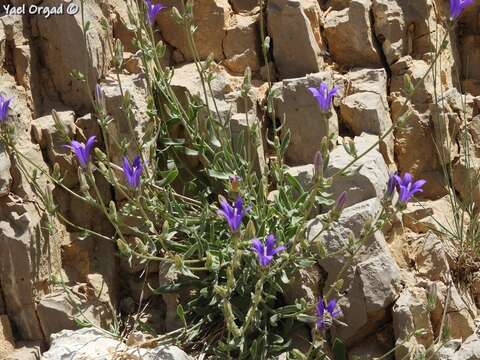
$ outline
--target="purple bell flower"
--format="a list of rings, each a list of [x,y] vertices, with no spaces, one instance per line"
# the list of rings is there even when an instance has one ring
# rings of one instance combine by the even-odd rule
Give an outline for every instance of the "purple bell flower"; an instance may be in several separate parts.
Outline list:
[[[423,192],[422,186],[426,183],[426,180],[421,179],[414,182],[412,174],[406,172],[402,179],[399,175],[395,175],[396,182],[399,188],[399,201],[402,203],[406,203],[418,192]]]
[[[127,182],[128,186],[133,189],[137,189],[140,184],[140,179],[143,172],[143,167],[142,162],[140,156],[137,155],[134,159],[131,165],[127,157],[123,157],[123,164],[122,169]]]
[[[232,232],[236,232],[240,228],[243,218],[246,214],[252,208],[244,208],[243,199],[239,195],[233,204],[233,207],[229,204],[227,200],[223,199],[220,202],[220,209],[218,210],[218,214],[224,217],[227,221],[230,228]]]
[[[0,123],[6,122],[7,118],[8,120],[9,105],[13,98],[7,99],[0,95]]]
[[[318,88],[310,87],[308,89],[316,99],[320,107],[323,112],[328,112],[330,109],[333,101],[333,97],[337,94],[338,90],[337,86],[333,86],[331,90],[326,83],[322,82]]]
[[[74,140],[69,145],[64,145],[71,149],[75,154],[81,167],[86,168],[90,160],[90,155],[96,141],[96,136],[90,136],[85,144]]]
[[[155,22],[157,14],[161,11],[167,8],[167,6],[160,3],[155,4],[150,0],[145,0],[145,4],[147,8],[147,19],[152,26]]]
[[[274,255],[281,251],[283,251],[287,248],[284,246],[280,246],[276,247],[276,239],[273,234],[269,234],[266,239],[265,245],[263,242],[256,238],[252,240],[252,250],[257,254],[259,263],[263,268],[270,264],[273,259]]]
[[[316,307],[316,311],[317,319],[316,325],[318,330],[325,330],[331,324],[331,320],[342,316],[342,312],[340,308],[339,308],[335,299],[330,300],[326,307],[324,299],[320,297],[319,301]]]
[[[450,19],[452,20],[458,18],[469,5],[470,7],[473,3],[474,5],[475,0],[450,0]]]

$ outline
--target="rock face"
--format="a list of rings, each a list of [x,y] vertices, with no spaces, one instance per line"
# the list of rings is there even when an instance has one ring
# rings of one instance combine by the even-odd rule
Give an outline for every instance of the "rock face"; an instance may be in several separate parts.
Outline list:
[[[292,78],[305,76],[306,74],[320,72],[323,61],[320,55],[320,48],[317,42],[309,19],[305,12],[309,1],[301,0],[270,0],[267,7],[268,21],[268,31],[272,40],[273,54],[280,78]]]
[[[322,233],[321,219],[329,209],[319,205],[312,210],[307,234],[318,263],[293,275],[282,299],[290,305],[303,299],[312,304],[334,284],[348,257],[331,254],[344,249],[380,211],[390,171],[408,172],[427,181],[424,191],[383,229],[370,235],[342,277],[342,320],[349,326],[333,326],[330,333],[346,342],[348,357],[372,358],[381,356],[395,347],[395,359],[419,357],[432,346],[438,351],[431,358],[460,360],[480,358],[480,341],[476,333],[480,298],[480,272],[461,257],[466,245],[456,239],[476,235],[477,212],[480,205],[480,26],[478,1],[466,10],[449,29],[449,8],[447,0],[262,0],[234,0],[199,0],[191,2],[195,45],[193,51],[183,25],[175,18],[173,6],[184,15],[184,0],[161,0],[169,8],[159,13],[152,27],[154,39],[165,44],[165,54],[160,61],[180,105],[192,101],[200,106],[200,136],[207,136],[207,119],[220,122],[228,131],[234,152],[250,157],[257,175],[267,175],[275,161],[308,192],[314,178],[313,160],[324,136],[330,136],[326,177],[335,175],[329,192],[334,199],[346,190],[347,202],[338,222]],[[111,162],[121,166],[122,157],[142,153],[148,162],[157,142],[143,147],[133,140],[153,140],[152,129],[158,119],[174,122],[176,114],[152,115],[153,103],[165,110],[165,97],[148,91],[158,79],[147,78],[143,70],[159,66],[143,60],[152,54],[136,42],[135,22],[145,20],[131,16],[130,0],[84,1],[85,11],[72,15],[0,15],[0,95],[12,99],[7,124],[12,126],[18,155],[13,155],[0,140],[0,360],[37,360],[53,340],[43,359],[191,359],[177,347],[143,348],[124,344],[94,329],[77,330],[80,319],[108,329],[116,313],[132,317],[147,300],[150,307],[141,321],[159,333],[182,327],[175,310],[182,297],[174,294],[157,295],[143,286],[168,283],[167,270],[119,257],[115,242],[84,233],[83,227],[113,239],[116,232],[100,212],[69,192],[82,190],[78,178],[78,160],[64,144],[96,135],[98,148],[109,153]],[[318,87],[322,81],[340,88],[330,111],[323,114],[307,87]],[[106,111],[111,119],[104,138],[91,99],[96,84],[100,84],[105,94]],[[97,168],[93,173],[103,201],[123,206],[126,198],[108,184]],[[269,142],[275,125],[291,141],[283,159],[277,159]],[[0,6],[33,4],[49,7],[67,3],[59,0],[0,1]],[[291,338],[295,345],[307,347],[312,335],[303,323]],[[210,65],[203,71],[213,77],[205,90],[193,58]],[[253,87],[244,98],[242,92],[243,74],[250,67]],[[265,187],[271,205],[283,201],[273,183]],[[186,162],[195,177],[203,159],[193,154]],[[447,325],[451,339],[440,349],[433,344]],[[451,199],[462,200],[461,209],[471,209],[473,217],[461,218]],[[177,141],[184,137],[182,125],[173,125],[170,136]],[[122,69],[113,69],[111,45],[123,62]],[[45,211],[53,204],[64,217],[58,220]],[[241,145],[247,130],[253,135],[250,149]],[[371,147],[371,152],[357,159],[347,150],[352,144],[358,155]],[[132,229],[125,235],[132,244],[141,241]],[[62,186],[53,184],[46,173],[60,175]],[[42,201],[39,191],[51,194],[52,204]],[[443,45],[444,50],[433,67],[436,51]],[[338,173],[354,161],[349,173]],[[395,126],[377,146],[377,139]],[[89,24],[84,38],[81,26]],[[125,100],[132,106],[127,116]],[[409,336],[421,327],[425,332]],[[267,61],[261,45],[265,41]],[[1,122],[0,137],[6,128]],[[267,68],[272,77],[266,82]]]
[[[34,31],[33,35],[38,37],[42,62],[45,66],[45,76],[49,76],[52,87],[49,91],[57,93],[63,103],[77,110],[84,110],[92,107],[84,82],[72,79],[70,74],[75,71],[81,72],[88,80],[92,93],[98,79],[105,76],[111,59],[110,53],[105,51],[108,47],[107,42],[112,40],[111,34],[105,32],[100,23],[103,16],[101,9],[96,3],[90,3],[85,5],[85,16],[90,25],[86,35],[86,43],[82,31],[81,13],[78,13],[74,16],[54,16],[47,19],[43,16],[35,17]],[[44,6],[52,7],[59,4],[58,0],[43,1]],[[90,57],[87,53],[87,48],[90,52]],[[57,29],[63,29],[60,33]]]
[[[223,49],[226,59],[225,64],[228,69],[235,73],[242,74],[248,66],[253,71],[258,71],[262,63],[261,59],[261,53],[259,33],[259,15],[247,16],[239,14],[232,17],[229,27],[226,31],[226,35],[223,41]]]
[[[111,360],[121,358],[131,359],[162,360],[190,360],[191,358],[176,346],[161,346],[151,349],[132,347],[127,346],[105,333],[93,328],[86,328],[75,331],[64,330],[52,337],[52,344],[50,349],[42,355],[41,360],[55,360],[76,357],[86,360]]]
[[[353,344],[356,339],[364,337],[375,332],[379,325],[387,322],[387,308],[398,298],[400,287],[400,279],[399,270],[388,248],[383,233],[376,231],[370,238],[366,240],[359,253],[353,260],[352,266],[347,269],[343,277],[344,283],[342,290],[346,292],[345,301],[341,306],[344,315],[343,320],[350,325],[346,327],[335,327],[336,335],[347,342],[347,344]],[[317,236],[323,226],[318,219],[312,220],[307,231],[307,238],[314,243],[312,245],[315,249],[315,242],[320,242],[328,253],[334,253],[347,245],[350,238],[359,236],[365,223],[372,220],[380,213],[380,203],[378,199],[373,198],[348,207],[344,210],[337,224],[331,229],[326,231],[323,235]],[[342,266],[347,260],[345,256],[331,256],[327,256],[319,261],[319,265],[328,275],[325,284],[326,288],[335,282]]]
[[[372,25],[370,11],[372,0],[351,0],[347,8],[339,11],[330,11],[326,17],[324,26],[325,34],[329,48],[334,60],[342,66],[383,67],[382,63],[381,54],[376,43],[375,35],[368,31]],[[363,31],[358,30],[363,29]]]
[[[330,74],[326,73],[309,74],[305,77],[285,80],[274,85],[273,89],[280,94],[275,100],[276,116],[280,124],[285,121],[284,127],[285,131],[289,131],[291,136],[290,145],[287,151],[286,157],[288,162],[293,165],[301,165],[312,163],[315,154],[320,148],[320,143],[323,137],[332,134],[335,138],[338,133],[338,120],[336,112],[332,110],[328,113],[322,113],[315,99],[308,90],[308,87],[319,87],[320,83],[324,81],[331,82]]]
[[[117,78],[110,77],[106,79],[101,85],[105,95],[106,108],[109,114],[113,117],[114,121],[110,125],[108,131],[110,135],[109,140],[107,145],[113,161],[120,165],[123,155],[121,149],[118,147],[121,142],[128,140],[130,145],[126,154],[132,158],[141,151],[138,145],[140,141],[145,141],[145,135],[149,130],[147,111],[145,79],[140,75],[120,75],[120,81],[122,85],[122,90],[120,90]],[[129,116],[123,109],[123,94],[128,94],[132,105]],[[131,140],[138,138],[137,142]]]
[[[413,288],[402,292],[392,309],[392,313],[394,328],[398,346],[395,352],[396,358],[401,358],[413,354],[419,354],[427,349],[432,345],[434,336],[432,326],[430,322],[427,295],[426,289],[417,288]],[[411,337],[410,333],[422,328],[424,331],[422,335]]]
[[[200,59],[205,60],[212,53],[216,60],[224,60],[223,43],[225,36],[225,31],[229,23],[232,10],[228,0],[204,0],[206,1],[196,2],[193,8],[193,15],[195,23],[198,28],[194,35],[194,38]],[[173,55],[177,63],[187,62],[191,62],[193,58],[186,33],[185,29],[174,20],[170,11],[163,11],[158,15],[157,20],[159,28],[165,41],[176,49]],[[171,7],[175,7],[182,10],[182,1],[178,0],[168,0],[161,3]]]
[[[331,188],[334,198],[337,198],[343,191],[347,192],[347,206],[349,206],[371,198],[383,198],[388,180],[388,168],[380,152],[379,145],[374,149],[354,163],[350,172],[342,176],[340,175],[334,180]],[[328,169],[326,175],[332,176],[345,168],[354,158],[346,151],[344,147],[338,147],[331,152]],[[378,138],[372,135],[365,134],[355,138],[354,143],[358,153],[361,154],[377,143]]]

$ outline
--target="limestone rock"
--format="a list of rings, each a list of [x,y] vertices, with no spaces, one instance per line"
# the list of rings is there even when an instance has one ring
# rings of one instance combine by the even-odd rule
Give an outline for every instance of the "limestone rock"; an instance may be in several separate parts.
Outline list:
[[[46,228],[45,217],[36,206],[9,195],[0,199],[0,245],[4,254],[0,260],[0,278],[2,285],[2,289],[10,318],[14,323],[22,338],[28,340],[39,340],[43,338],[35,313],[34,294],[44,290],[52,270],[58,272],[60,260],[59,238],[64,234],[60,231],[54,236],[50,236]]]
[[[396,342],[398,346],[395,352],[396,358],[400,358],[404,357],[408,354],[414,354],[430,347],[433,342],[433,330],[430,321],[427,297],[425,289],[414,287],[403,291],[393,306],[392,313]],[[422,328],[425,334],[416,336],[410,337],[411,333]]]
[[[356,136],[360,135],[364,132],[376,135],[382,135],[391,128],[392,124],[389,111],[388,103],[384,101],[383,97],[379,94],[371,92],[359,92],[348,96],[343,99],[340,106],[340,114],[342,119],[346,123]],[[394,142],[393,133],[389,133],[391,134],[385,138],[380,145],[380,149],[384,158],[389,164],[394,163],[394,156],[393,152]]]
[[[250,160],[255,169],[259,174],[264,173],[266,165],[265,160],[265,155],[261,130],[260,121],[256,118],[247,113],[248,119],[245,114],[239,113],[233,115],[230,119],[230,127],[233,147],[234,151],[242,155],[245,159],[250,158]],[[249,140],[250,142],[250,146],[245,146]],[[247,131],[249,131],[251,135],[247,136]]]
[[[262,53],[260,47],[261,41],[259,37],[259,16],[234,15],[226,32],[226,35],[223,41],[223,50],[226,57],[225,64],[228,69],[235,73],[243,74],[247,66],[254,72],[260,70]]]
[[[48,339],[53,334],[66,329],[70,330],[74,330],[78,328],[75,318],[83,322],[87,321],[99,327],[108,327],[112,319],[112,313],[107,303],[103,302],[97,297],[92,288],[84,285],[75,287],[73,292],[68,294],[64,291],[60,291],[49,294],[40,299],[37,308],[37,312],[44,336]],[[83,297],[76,294],[76,291],[82,291],[78,293]]]
[[[453,355],[451,358],[453,360],[473,360],[480,359],[480,339],[477,334],[473,334],[464,341],[459,348]]]
[[[285,120],[284,130],[290,132],[291,137],[289,146],[286,155],[287,162],[291,165],[302,165],[312,163],[315,155],[316,151],[320,150],[320,144],[323,137],[333,133],[334,139],[338,134],[338,120],[336,112],[332,110],[328,113],[322,113],[315,99],[308,90],[308,87],[319,87],[321,82],[329,82],[331,79],[330,74],[321,72],[322,73],[310,74],[305,77],[285,80],[274,85],[273,88],[279,95],[274,100],[277,119],[281,123]]]
[[[50,349],[43,354],[41,360],[52,360],[78,358],[84,360],[112,360],[122,358],[135,360],[139,359],[150,360],[192,360],[189,356],[176,346],[159,346],[153,349],[142,348],[133,346],[129,347],[110,336],[106,333],[94,328],[85,328],[74,331],[70,330],[64,330],[56,334],[52,335],[52,343]]]
[[[57,334],[53,334],[51,338],[51,346],[49,350],[42,355],[42,360],[56,360],[64,358],[72,358],[75,356],[87,360],[104,360],[111,359],[113,354],[118,350],[126,349],[120,342],[108,336],[95,328],[83,328],[75,331],[69,330],[63,330]]]
[[[390,324],[388,324],[384,326],[383,325],[382,329],[363,339],[348,349],[348,359],[374,359],[383,356],[388,352],[394,347],[394,341],[393,330]],[[384,358],[387,360],[393,360],[393,357],[389,356]]]
[[[480,169],[480,159],[475,154],[476,148],[475,144],[472,140],[472,135],[466,133],[467,146],[461,146],[459,156],[453,163],[453,186],[465,203],[473,202],[476,204],[480,204],[480,186],[478,182],[478,176]]]
[[[335,178],[331,190],[335,199],[345,190],[347,193],[347,206],[355,204],[374,197],[382,198],[386,190],[388,179],[388,169],[382,156],[379,151],[379,146],[361,158],[352,166],[348,174]],[[353,157],[347,153],[344,147],[338,147],[330,153],[329,165],[325,176],[331,176],[342,169],[353,160]],[[378,137],[372,135],[364,134],[355,138],[354,141],[358,154],[362,153],[367,149],[378,141]]]
[[[308,164],[300,166],[290,167],[286,169],[286,173],[290,175],[298,181],[304,190],[308,192],[313,184],[314,170],[314,164]]]
[[[290,280],[290,281],[286,286],[284,296],[287,304],[295,304],[295,300],[305,299],[309,303],[317,303],[320,295],[320,286],[323,279],[320,267],[315,265],[307,269],[299,269]]]
[[[53,115],[49,115],[36,119],[32,123],[32,136],[46,155],[48,163],[52,167],[56,162],[60,167],[60,172],[63,178],[63,185],[72,187],[78,183],[78,164],[73,158],[71,151],[64,146],[68,143],[67,138],[74,138],[76,131],[74,123],[76,117],[72,111],[55,113],[59,122],[59,127],[55,122]]]
[[[41,356],[41,342],[17,342],[17,348],[12,352],[2,359],[7,360],[39,360]]]
[[[441,282],[438,281],[433,284],[435,284],[436,292],[432,295],[436,296],[436,305],[431,314],[432,325],[434,330],[435,336],[438,336],[448,296],[448,305],[446,313],[446,321],[449,327],[449,333],[451,338],[460,338],[464,340],[474,333],[475,329],[475,325],[473,320],[474,316],[473,311],[475,311],[465,300],[463,295],[462,297],[454,284],[448,286]]]
[[[229,23],[232,10],[228,0],[206,0],[202,1],[194,2],[193,11],[193,22],[198,27],[194,35],[194,39],[201,60],[205,60],[212,52],[216,61],[221,61],[224,57],[222,44],[225,37],[225,31]],[[190,49],[185,31],[183,26],[179,25],[173,17],[170,10],[164,10],[157,17],[157,22],[163,37],[167,43],[174,47],[179,53],[177,63],[192,62],[193,58]],[[179,9],[183,9],[182,0],[166,0],[161,2],[170,7],[174,6]]]
[[[374,93],[380,95],[384,104],[388,107],[387,90],[388,77],[386,71],[382,68],[373,69],[367,68],[360,68],[358,69],[353,69],[345,75],[346,79],[348,82],[347,86],[349,90],[348,94],[363,92]]]
[[[421,59],[434,52],[445,33],[445,22],[439,19],[442,15],[445,19],[449,15],[448,3],[425,1],[419,1],[413,2],[406,0],[391,1],[387,0],[373,0],[372,9],[374,21],[375,34],[382,46],[388,63],[393,64],[403,56],[410,55],[415,59]],[[451,45],[442,54],[442,66],[439,77],[446,87],[450,87],[453,81],[452,79],[455,55]],[[435,32],[431,33],[432,25],[436,28]]]
[[[405,122],[403,126],[396,129],[394,133],[395,139],[395,151],[398,168],[401,173],[408,172],[412,173],[416,177],[421,177],[421,174],[434,171],[439,169],[439,163],[432,136],[432,132],[429,114],[421,113],[414,110],[410,107],[412,114]],[[392,118],[394,122],[404,114],[401,105],[400,98],[392,103]],[[423,144],[420,148],[417,144]]]
[[[101,28],[100,21],[103,17],[101,10],[95,2],[85,3],[85,19],[91,23],[86,37],[88,45],[85,45],[82,32],[81,16],[80,12],[73,16],[54,16],[47,18],[40,16],[33,17],[35,36],[38,36],[42,62],[48,70],[48,74],[61,101],[77,110],[88,109],[92,107],[88,93],[93,91],[98,79],[105,75],[110,61],[110,53],[104,50],[108,48],[107,41],[112,41],[111,37]],[[72,71],[80,71],[87,77],[91,89],[87,89],[84,82],[72,79],[70,75]],[[52,7],[59,4],[59,0],[48,0],[43,2],[42,6]],[[90,52],[87,57],[87,47]],[[63,29],[59,33],[58,29]]]
[[[432,358],[434,360],[451,360],[455,359],[455,352],[461,347],[462,343],[461,339],[453,339],[444,344],[439,344],[434,347],[435,353]]]
[[[4,359],[14,350],[15,346],[15,341],[13,336],[11,324],[9,319],[7,315],[0,315],[0,358]]]
[[[353,0],[349,2],[349,7],[339,11],[330,11],[326,17],[324,27],[329,49],[335,61],[341,65],[346,66],[382,67],[382,61],[373,36],[370,30],[371,26],[370,14],[371,0]]]
[[[7,195],[10,190],[10,187],[12,179],[10,172],[11,162],[10,164],[10,159],[3,144],[0,144],[0,197]]]
[[[320,55],[320,49],[316,40],[310,21],[305,12],[305,8],[310,4],[305,0],[269,0],[267,8],[268,32],[272,40],[273,54],[278,73],[281,78],[292,78],[305,76],[306,74],[319,72],[323,64],[323,60]]]
[[[217,114],[215,108],[214,99],[219,112],[220,119],[217,119],[223,123],[226,122],[228,115],[237,113],[237,109],[236,100],[239,95],[231,96],[234,91],[237,90],[243,81],[243,77],[234,77],[230,75],[220,66],[210,69],[215,76],[211,84],[213,95],[208,92],[206,101],[201,84],[201,80],[196,69],[195,64],[188,64],[176,68],[173,76],[171,80],[172,87],[182,104],[187,104],[187,94],[195,100],[208,106],[212,115],[217,118]],[[204,109],[201,117],[206,115],[206,109]]]
[[[129,118],[123,108],[123,98],[116,77],[108,77],[101,85],[104,92],[107,112],[115,119],[109,124],[108,131],[108,137],[109,141],[107,145],[114,163],[121,164],[123,155],[117,145],[124,141],[129,141],[128,156],[132,158],[140,153],[137,144],[142,144],[147,140],[145,137],[148,132],[149,126],[149,118],[147,114],[146,85],[143,75],[119,75],[124,94],[128,92],[131,100],[132,108],[131,110],[134,115]],[[133,135],[130,129],[130,124],[133,131]],[[144,149],[145,156],[148,152]]]
[[[368,334],[387,318],[386,310],[394,301],[398,295],[400,280],[399,270],[388,248],[382,233],[377,231],[367,241],[343,276],[345,296],[344,301],[341,305],[344,316],[342,321],[349,323],[349,327],[335,327],[335,334],[349,343],[354,339]],[[346,257],[341,255],[328,256],[329,253],[336,253],[345,247],[352,236],[358,237],[366,223],[373,220],[380,210],[380,203],[378,199],[374,198],[351,206],[344,209],[338,223],[321,235],[317,236],[323,227],[319,219],[312,220],[307,229],[307,239],[313,242],[313,250],[317,246],[314,242],[320,242],[327,252],[327,256],[318,259],[318,263],[328,275],[324,287],[330,286],[336,279],[338,273],[346,261]]]

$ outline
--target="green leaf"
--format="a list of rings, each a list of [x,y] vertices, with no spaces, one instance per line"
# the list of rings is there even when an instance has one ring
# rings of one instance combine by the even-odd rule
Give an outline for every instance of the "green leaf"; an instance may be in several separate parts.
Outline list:
[[[168,171],[160,171],[160,175],[164,178],[163,179],[159,181],[158,185],[161,186],[165,186],[171,184],[177,177],[179,173],[178,169],[176,168],[173,169]]]
[[[176,310],[178,318],[184,323],[186,323],[185,317],[185,313],[182,305],[180,304],[179,303]]]
[[[223,180],[227,180],[230,178],[231,174],[229,174],[211,169],[210,168],[207,172],[210,177]]]
[[[281,276],[281,280],[284,284],[288,284],[290,281],[285,271],[286,270],[282,270]]]
[[[302,186],[298,180],[290,174],[288,173],[285,174],[286,179],[288,182],[297,192],[302,193],[304,192],[304,190]]]

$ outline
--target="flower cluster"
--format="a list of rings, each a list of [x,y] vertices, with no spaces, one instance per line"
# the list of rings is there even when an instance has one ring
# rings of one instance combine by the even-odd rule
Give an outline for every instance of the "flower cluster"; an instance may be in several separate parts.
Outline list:
[[[140,183],[141,176],[143,172],[143,165],[140,156],[137,155],[131,164],[130,163],[127,157],[124,157],[122,169],[128,186],[132,189],[136,189],[139,187]],[[86,143],[82,143],[75,140],[71,141],[70,145],[64,145],[68,148],[72,150],[77,158],[80,167],[84,169],[88,168],[88,165],[90,162],[91,153],[93,149],[96,142],[96,136],[92,136],[87,139]]]

